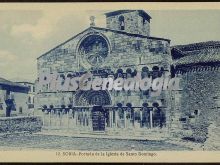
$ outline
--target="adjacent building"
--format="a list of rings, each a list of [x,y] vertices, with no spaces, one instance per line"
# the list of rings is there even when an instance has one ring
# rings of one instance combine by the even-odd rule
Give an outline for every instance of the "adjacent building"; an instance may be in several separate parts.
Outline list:
[[[206,139],[208,131],[209,126],[213,123],[216,127],[220,122],[220,110],[220,68],[220,41],[209,41],[207,42],[203,42],[184,45],[179,45],[172,47],[173,66],[175,74],[180,78],[181,78],[180,85],[181,90],[175,92],[174,98],[178,101],[175,102],[174,110],[176,115],[176,120],[180,128],[187,130],[193,130],[194,136],[202,141]]]
[[[18,81],[20,82],[15,82],[22,85],[26,87],[28,87],[28,89],[29,89],[27,94],[28,96],[26,102],[26,104],[21,107],[19,107],[19,109],[22,113],[23,109],[22,107],[25,107],[25,109],[28,109],[31,114],[32,112],[34,109],[34,105],[35,89],[35,83],[30,82],[26,81]],[[33,110],[31,110],[32,108]]]
[[[17,83],[12,82],[7,80],[3,78],[0,78],[0,116],[3,117],[8,116],[6,117],[13,116],[22,115],[23,111],[19,111],[19,107],[22,107],[24,110],[24,112],[27,112],[27,108],[25,107],[27,98],[28,98],[27,95],[29,89],[26,87]]]

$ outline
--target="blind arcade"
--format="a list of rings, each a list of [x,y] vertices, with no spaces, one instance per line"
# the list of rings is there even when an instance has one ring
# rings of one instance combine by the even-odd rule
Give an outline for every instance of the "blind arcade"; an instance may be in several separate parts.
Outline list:
[[[179,88],[179,78],[177,77],[172,78],[169,76],[163,75],[160,77],[154,78],[154,80],[152,76],[143,76],[141,72],[138,72],[136,76],[128,78],[118,77],[115,78],[110,76],[106,78],[103,78],[95,76],[91,73],[90,72],[86,73],[81,75],[82,76],[72,77],[68,77],[61,76],[57,73],[45,73],[39,76],[38,91],[39,91],[46,86],[49,92],[50,91],[71,91],[84,90],[82,91],[92,90],[96,91],[101,90],[130,91],[146,91],[151,89],[152,91],[151,95],[156,96],[160,95],[162,90],[178,90]]]

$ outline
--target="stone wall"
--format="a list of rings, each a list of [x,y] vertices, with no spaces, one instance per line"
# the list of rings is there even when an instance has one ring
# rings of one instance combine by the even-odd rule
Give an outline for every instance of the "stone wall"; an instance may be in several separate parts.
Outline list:
[[[18,115],[22,115],[30,113],[29,112],[27,101],[28,101],[28,94],[24,93],[16,93],[15,91],[14,96],[16,107],[16,111]]]
[[[0,133],[15,132],[37,132],[41,131],[42,125],[42,121],[40,117],[25,117],[19,116],[21,117],[4,117],[0,118]]]
[[[220,95],[220,86],[219,82],[220,78],[220,69],[215,69],[211,67],[207,67],[206,69],[199,70],[189,71],[181,75],[182,80],[180,85],[182,89],[181,98],[181,118],[185,121],[182,121],[182,126],[184,125],[184,130],[192,130],[190,137],[196,141],[200,142],[204,142],[207,138],[208,132],[209,127],[212,122],[220,122],[218,117],[220,114],[219,109],[220,105],[219,103]]]
[[[143,17],[140,16],[138,12],[139,11],[133,11],[135,12],[124,13],[113,16],[107,17],[106,22],[106,27],[112,29],[116,30],[120,30],[120,25],[119,18],[120,16],[124,16],[124,21],[125,27],[124,31],[131,33],[138,34],[140,34],[148,36],[150,35],[150,22],[146,20],[145,21],[143,24]]]
[[[56,107],[60,108],[61,105],[69,106],[68,105],[73,103],[73,99],[74,93],[72,92],[52,92],[48,93],[40,93],[35,96],[36,99],[35,104],[36,109],[41,108],[45,105],[46,105],[48,109],[52,104],[54,106],[52,107]]]
[[[210,124],[208,128],[208,132],[207,139],[204,145],[206,151],[207,150],[214,150],[219,151],[220,149],[220,115],[217,116],[218,119]]]
[[[74,38],[50,51],[38,59],[38,73],[47,72],[67,72],[69,71],[74,72],[79,71],[90,70],[92,66],[85,66],[81,57],[78,56],[77,49],[81,39],[85,36],[93,34],[99,34],[105,36],[109,40],[110,46],[110,53],[107,58],[105,62],[99,68],[109,68],[117,70],[119,68],[127,65],[131,65],[136,66],[141,64],[145,64],[150,67],[154,65],[160,65],[168,69],[171,61],[169,42],[167,40],[159,39],[152,39],[144,38],[136,36],[132,36],[125,34],[114,32],[110,30],[106,30],[94,28],[91,28],[79,34]]]
[[[38,59],[38,73],[40,74],[46,71],[57,72],[62,72],[66,77],[69,72],[75,72],[91,70],[93,66],[89,65],[86,65],[82,58],[77,52],[78,47],[82,39],[89,35],[95,34],[96,35],[100,35],[104,37],[108,40],[110,48],[110,52],[106,60],[99,68],[102,69],[111,69],[115,74],[118,69],[122,69],[125,74],[127,68],[129,68],[133,70],[142,71],[143,66],[147,66],[149,68],[150,72],[154,66],[158,66],[161,69],[163,66],[169,76],[170,65],[171,61],[170,48],[169,41],[162,39],[147,38],[142,36],[132,35],[125,33],[119,33],[109,29],[99,28],[93,27],[88,29],[61,45],[50,51]],[[68,100],[68,96],[72,94],[67,92],[68,93],[50,93],[38,94],[36,104],[39,104],[35,107],[40,107],[45,104],[46,106],[61,104],[63,98]],[[113,99],[112,103],[116,105],[118,101],[125,104],[129,102],[136,106],[140,106],[143,102],[147,102],[148,98],[146,97],[141,98],[141,93],[135,92],[130,95],[122,92],[118,95],[111,91],[111,95]],[[151,98],[154,100],[159,100],[163,98]],[[47,92],[49,91],[43,90],[40,92]],[[74,97],[73,100],[74,103]]]

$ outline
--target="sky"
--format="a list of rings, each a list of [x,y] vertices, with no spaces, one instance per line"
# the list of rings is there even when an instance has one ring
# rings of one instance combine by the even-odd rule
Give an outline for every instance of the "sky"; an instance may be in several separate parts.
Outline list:
[[[82,11],[68,10],[63,9],[57,12],[49,9],[42,9],[38,10],[34,9],[18,10],[0,10],[0,77],[2,77],[14,81],[34,81],[37,76],[37,58],[44,53],[70,38],[80,32],[89,27],[90,22],[88,18],[92,15],[96,17],[95,22],[97,27],[105,27],[105,18],[104,13],[110,11],[98,10],[80,10]],[[220,10],[144,10],[152,17],[151,24],[151,36],[166,38],[171,39],[171,45],[184,44],[214,40],[215,41],[220,41]]]

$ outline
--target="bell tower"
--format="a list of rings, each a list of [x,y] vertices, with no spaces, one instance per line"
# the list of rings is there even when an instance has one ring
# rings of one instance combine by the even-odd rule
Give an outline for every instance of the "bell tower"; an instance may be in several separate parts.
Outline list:
[[[116,11],[105,13],[106,17],[106,27],[110,29],[124,31],[129,33],[145,35],[145,36],[149,36],[150,34],[150,20],[151,18],[145,11],[141,10],[118,10]]]

